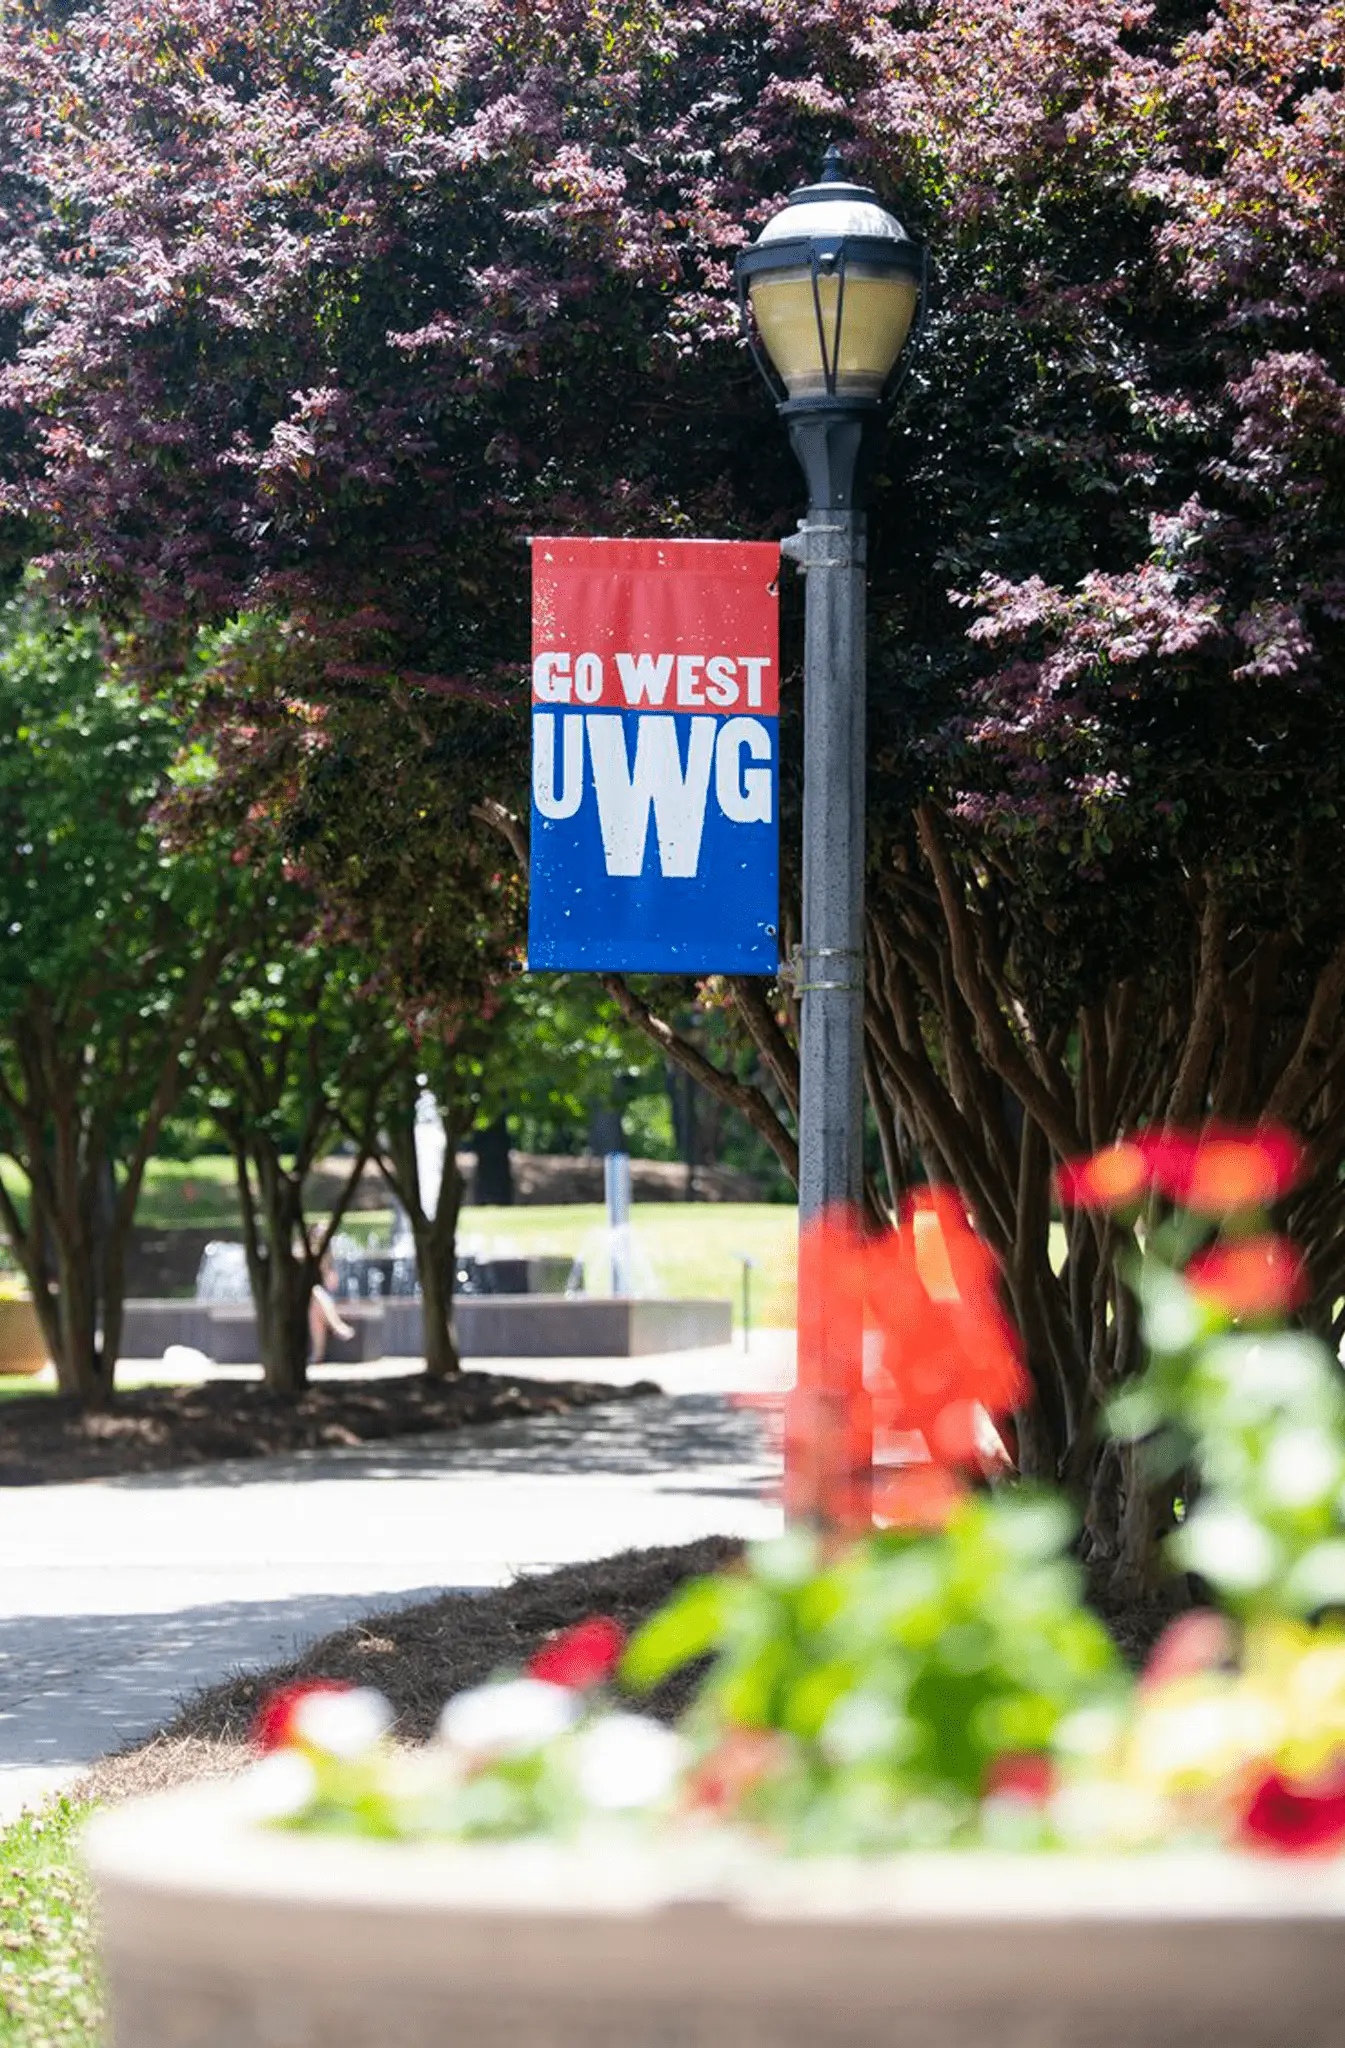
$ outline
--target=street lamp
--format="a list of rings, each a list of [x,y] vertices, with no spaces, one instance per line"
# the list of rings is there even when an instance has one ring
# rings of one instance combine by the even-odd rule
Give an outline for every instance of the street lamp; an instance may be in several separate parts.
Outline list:
[[[801,1002],[800,1226],[838,1205],[858,1206],[862,1198],[864,917],[866,475],[913,323],[923,318],[927,296],[925,254],[867,188],[849,182],[832,147],[817,183],[797,189],[736,263],[739,303],[752,352],[774,394],[808,484],[809,514],[782,548],[806,574],[802,937],[797,986]],[[854,1467],[854,1405],[861,1400],[862,1336],[858,1307],[825,1285],[825,1260],[800,1266],[800,1401],[812,1403],[807,1426],[787,1433],[787,1444],[809,1442],[815,1471],[787,1471],[787,1503],[798,1515],[824,1516],[824,1501],[836,1498],[837,1463]],[[818,1402],[834,1404],[836,1431],[819,1428]]]

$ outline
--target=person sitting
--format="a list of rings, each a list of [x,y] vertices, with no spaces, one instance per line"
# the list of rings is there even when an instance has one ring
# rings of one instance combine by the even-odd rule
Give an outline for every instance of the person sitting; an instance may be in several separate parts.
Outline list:
[[[355,1335],[355,1328],[340,1315],[332,1290],[336,1282],[335,1264],[329,1256],[323,1263],[319,1282],[313,1287],[309,1303],[310,1364],[324,1363],[329,1335],[334,1334],[343,1341]]]

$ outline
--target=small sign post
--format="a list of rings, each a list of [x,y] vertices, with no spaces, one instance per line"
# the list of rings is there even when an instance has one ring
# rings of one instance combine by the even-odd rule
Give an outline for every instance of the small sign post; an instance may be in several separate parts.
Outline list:
[[[778,966],[778,546],[773,543],[539,538],[533,546],[533,789],[529,938],[529,967],[687,974],[773,974]]]

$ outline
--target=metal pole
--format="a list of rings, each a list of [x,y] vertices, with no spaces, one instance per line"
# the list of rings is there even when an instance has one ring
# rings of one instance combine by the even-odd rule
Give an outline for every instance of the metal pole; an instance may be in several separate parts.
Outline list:
[[[797,986],[801,1001],[801,1053],[799,1221],[802,1231],[832,1208],[858,1209],[862,1197],[866,679],[865,660],[866,521],[853,502],[854,463],[839,486],[813,495],[809,517],[783,547],[806,575],[804,693],[803,929]],[[786,1414],[786,1506],[792,1517],[824,1526],[854,1528],[868,1525],[872,1458],[871,1418],[863,1387],[863,1309],[823,1256],[800,1259],[798,1384]]]
[[[865,729],[865,515],[859,511],[814,511],[789,549],[806,573],[802,942],[797,986],[801,999],[800,1224],[837,1204],[859,1205],[862,1195]]]

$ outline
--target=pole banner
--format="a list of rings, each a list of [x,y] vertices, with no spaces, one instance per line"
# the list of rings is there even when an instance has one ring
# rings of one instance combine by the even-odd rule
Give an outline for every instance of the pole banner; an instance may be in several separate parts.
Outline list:
[[[778,544],[718,540],[533,539],[533,786],[529,938],[529,968],[706,974],[720,972],[772,974],[778,967]]]

